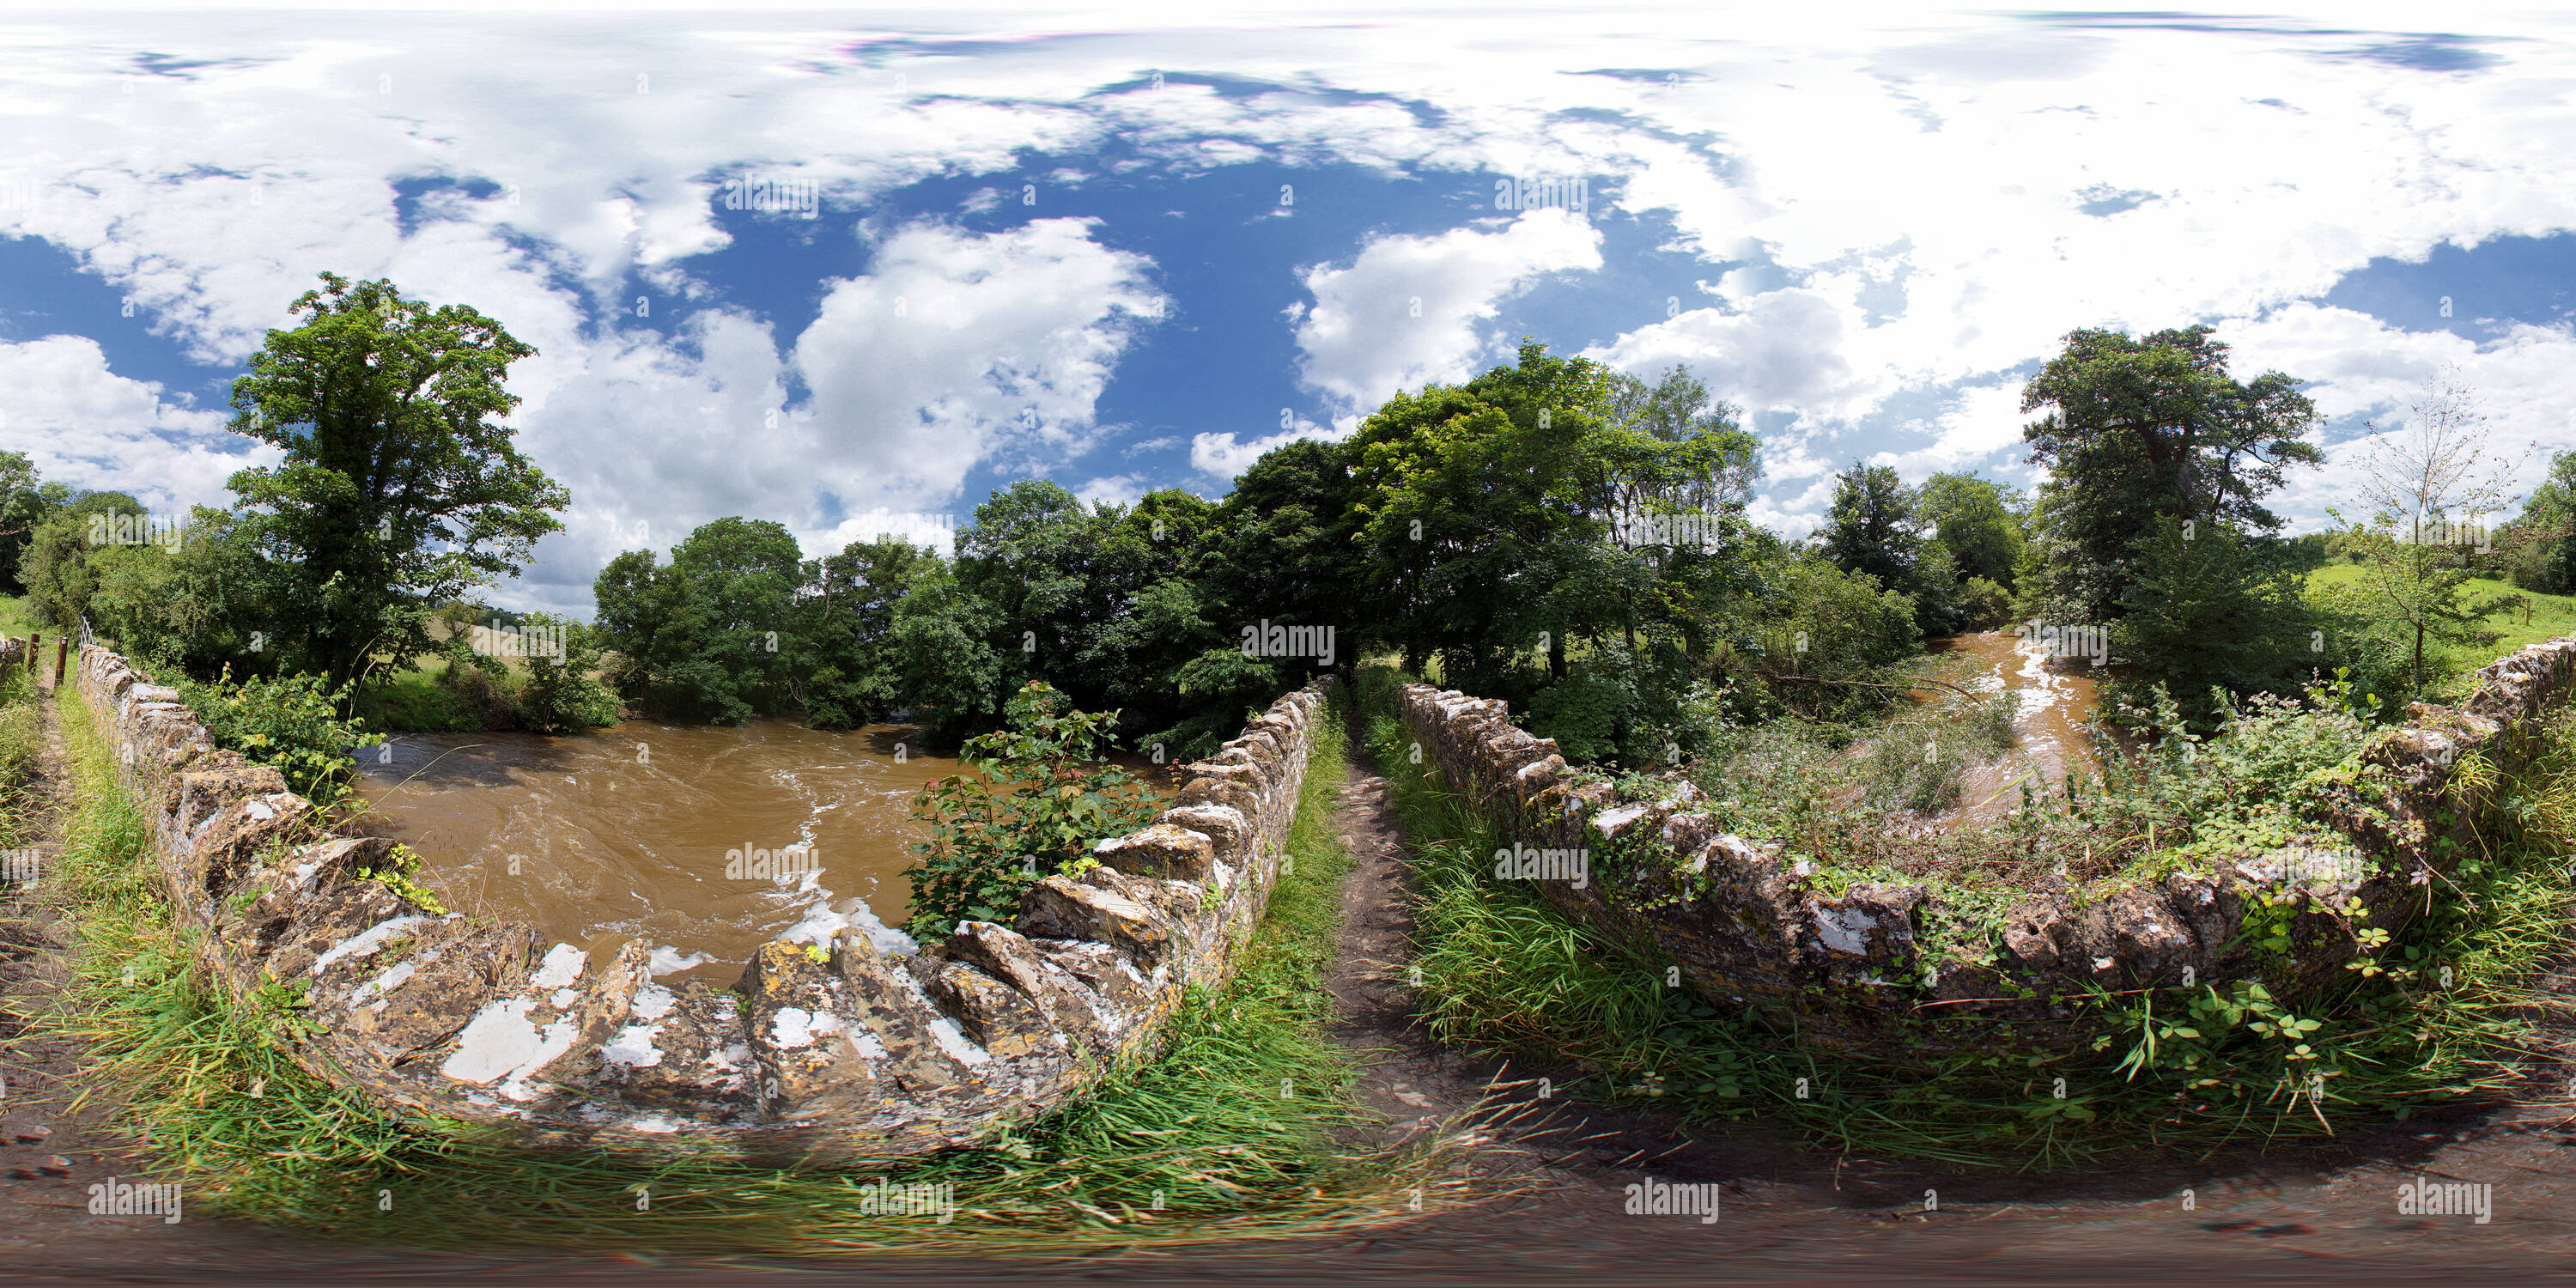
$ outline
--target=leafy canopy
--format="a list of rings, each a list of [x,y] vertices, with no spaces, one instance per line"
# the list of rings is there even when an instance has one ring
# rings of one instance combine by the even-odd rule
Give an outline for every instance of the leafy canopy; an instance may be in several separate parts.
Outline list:
[[[557,529],[569,495],[520,453],[503,418],[521,401],[504,388],[509,365],[535,353],[494,320],[466,305],[432,306],[403,296],[391,281],[356,282],[327,272],[292,308],[305,320],[291,330],[273,330],[232,390],[233,431],[283,450],[281,463],[238,471],[229,482],[248,518],[243,528],[268,600],[264,625],[287,667],[324,674],[335,687],[363,677],[380,656],[396,669],[436,647],[428,626],[437,606],[520,571],[538,538]]]

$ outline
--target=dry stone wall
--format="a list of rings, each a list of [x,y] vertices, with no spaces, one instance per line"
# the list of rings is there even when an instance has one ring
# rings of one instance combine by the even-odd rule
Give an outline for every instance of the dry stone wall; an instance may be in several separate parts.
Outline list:
[[[305,1001],[297,1060],[317,1076],[362,1089],[381,1104],[507,1130],[530,1144],[576,1145],[651,1156],[694,1151],[761,1160],[854,1160],[916,1154],[968,1142],[999,1122],[1033,1117],[1068,1102],[1119,1061],[1150,1055],[1188,986],[1226,978],[1273,890],[1329,679],[1283,697],[1210,759],[1186,767],[1178,802],[1152,826],[1098,846],[1100,867],[1033,887],[1012,926],[969,921],[945,942],[891,958],[855,929],[818,946],[775,941],[760,948],[734,991],[656,983],[643,940],[544,945],[529,928],[429,910],[369,874],[388,862],[389,840],[317,833],[310,806],[275,771],[218,748],[175,691],[151,685],[115,652],[83,648],[76,683],[153,826],[153,852],[174,907],[199,936],[202,964],[239,998],[282,987]]]
[[[1607,780],[1567,765],[1554,744],[1511,725],[1504,704],[1414,683],[1400,692],[1401,716],[1451,789],[1465,793],[1514,840],[1515,869],[1571,917],[1661,953],[1700,994],[1763,1010],[1823,1048],[1901,1059],[1925,1058],[2007,1027],[2022,1041],[2058,1047],[2079,1040],[2064,999],[2090,992],[2250,978],[2259,965],[2241,932],[2258,895],[2294,895],[2288,970],[2296,983],[2334,979],[2360,951],[2358,931],[2401,928],[2467,847],[2467,816],[2452,805],[2452,774],[2467,755],[2507,769],[2529,753],[2536,717],[2565,701],[2576,680],[2576,640],[2529,647],[2478,672],[2473,696],[2458,708],[2410,707],[2408,726],[2383,733],[2363,752],[2361,770],[2339,794],[2334,835],[2218,866],[2090,886],[2033,891],[2004,913],[1998,952],[1932,948],[1933,929],[1957,913],[1924,883],[1856,883],[1834,892],[1784,858],[1778,846],[1720,832],[1696,786],[1669,775],[1655,799],[1620,800]],[[2324,911],[2356,899],[2361,911],[2349,916]],[[1581,865],[1550,857],[1583,853]]]

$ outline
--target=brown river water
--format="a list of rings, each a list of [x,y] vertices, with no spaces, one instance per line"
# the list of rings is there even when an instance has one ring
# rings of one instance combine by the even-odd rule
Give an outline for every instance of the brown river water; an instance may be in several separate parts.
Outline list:
[[[549,940],[588,945],[605,936],[642,937],[656,947],[655,971],[729,986],[758,945],[783,934],[822,938],[847,925],[865,929],[887,949],[910,944],[896,930],[908,916],[907,843],[925,836],[910,806],[920,786],[958,769],[954,756],[922,754],[917,730],[899,725],[829,733],[773,718],[738,727],[676,726],[630,720],[590,736],[555,738],[523,733],[402,734],[362,754],[363,791],[390,832],[424,857],[421,881],[454,908],[531,924]],[[805,854],[783,860],[778,852],[801,846]]]
[[[2035,793],[2043,786],[2060,792],[2069,771],[2098,777],[2102,768],[2084,724],[2098,707],[2100,683],[2089,653],[2061,639],[2053,662],[2048,641],[1998,630],[1928,640],[1927,647],[1946,662],[1939,673],[1978,694],[1973,699],[1936,687],[1917,692],[1916,701],[1946,705],[1982,702],[1997,692],[2011,692],[2016,699],[2015,745],[2000,758],[1976,767],[1965,775],[1960,805],[1947,819],[1970,824],[1995,821],[2020,803],[2018,784],[2027,780]]]

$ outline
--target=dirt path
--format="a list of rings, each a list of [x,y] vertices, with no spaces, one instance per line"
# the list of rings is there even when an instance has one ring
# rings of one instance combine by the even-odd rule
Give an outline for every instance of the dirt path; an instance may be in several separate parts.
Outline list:
[[[1359,1097],[1385,1118],[1366,1145],[1408,1142],[1468,1114],[1485,1139],[1463,1162],[1489,1200],[1373,1233],[1062,1259],[868,1261],[866,1281],[939,1283],[1186,1282],[1477,1284],[1721,1282],[2134,1283],[2576,1282],[2576,1118],[2564,1098],[2384,1128],[2321,1151],[2222,1165],[2190,1162],[2042,1176],[1947,1172],[1873,1159],[1863,1141],[1841,1154],[1804,1153],[1756,1130],[1687,1138],[1667,1124],[1560,1096],[1535,1105],[1529,1078],[1571,1073],[1461,1055],[1429,1042],[1408,986],[1411,870],[1378,775],[1355,764],[1333,823],[1358,862],[1343,893],[1342,953],[1327,982],[1340,1007],[1336,1035],[1360,1061]],[[86,1214],[86,1184],[110,1175],[137,1176],[133,1142],[99,1113],[75,1114],[76,1053],[29,1040],[23,1018],[59,980],[58,916],[43,907],[14,902],[0,913],[0,1070],[8,1076],[5,1128],[14,1136],[49,1127],[44,1141],[7,1143],[0,1164],[39,1172],[0,1184],[0,1276],[14,1282],[768,1283],[850,1282],[861,1264],[776,1257],[674,1262],[641,1257],[435,1256],[296,1240],[192,1214],[179,1224]],[[2395,1186],[2414,1177],[2493,1184],[2493,1218],[2398,1216]],[[1624,1186],[1648,1180],[1721,1186],[1719,1219],[1626,1215]],[[69,1163],[66,1176],[38,1170],[57,1153]],[[48,772],[62,770],[57,729]]]

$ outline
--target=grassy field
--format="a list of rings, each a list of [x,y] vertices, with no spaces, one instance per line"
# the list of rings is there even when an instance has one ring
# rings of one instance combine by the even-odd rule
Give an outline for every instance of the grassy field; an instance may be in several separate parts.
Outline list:
[[[2490,615],[2484,623],[2504,636],[2489,656],[2472,660],[2464,656],[2459,660],[2471,662],[2471,668],[2534,643],[2576,634],[2576,596],[2553,595],[2520,590],[2505,581],[2477,577],[2465,583],[2469,595],[2478,599],[2521,594],[2530,600],[2529,622],[2525,621],[2523,609],[2515,607]],[[2350,585],[2359,582],[2364,570],[2356,565],[2336,563],[2308,574],[2310,586]]]
[[[23,596],[0,595],[0,636],[25,637],[37,631],[30,602]]]
[[[1456,1192],[1440,1153],[1358,1153],[1344,1143],[1366,1113],[1348,1093],[1350,1066],[1322,1029],[1332,1003],[1320,984],[1337,935],[1339,882],[1352,862],[1327,821],[1345,774],[1340,720],[1319,731],[1288,846],[1297,859],[1228,985],[1194,991],[1172,1022],[1161,1058],[1116,1073],[1081,1104],[950,1154],[855,1169],[775,1168],[708,1159],[637,1165],[582,1154],[521,1151],[387,1115],[351,1093],[314,1081],[288,1060],[278,1033],[292,1016],[233,1001],[191,970],[190,932],[174,923],[153,876],[141,811],[116,784],[106,747],[75,698],[58,705],[75,759],[77,808],[55,895],[79,910],[76,982],[58,1026],[86,1040],[95,1085],[151,1143],[160,1176],[184,1181],[211,1211],[327,1236],[421,1246],[520,1244],[591,1248],[634,1254],[775,1250],[822,1254],[886,1249],[1002,1252],[1224,1238],[1374,1225]],[[954,1185],[955,1223],[860,1215],[858,1187],[875,1180]]]

